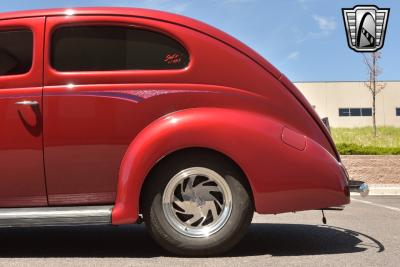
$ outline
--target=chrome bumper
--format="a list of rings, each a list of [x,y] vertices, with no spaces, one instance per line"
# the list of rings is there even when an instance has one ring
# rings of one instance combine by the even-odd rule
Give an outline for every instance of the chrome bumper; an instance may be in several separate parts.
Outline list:
[[[368,196],[369,192],[369,189],[368,184],[362,181],[350,180],[349,183],[349,191],[352,192],[360,193],[361,196],[364,197]]]

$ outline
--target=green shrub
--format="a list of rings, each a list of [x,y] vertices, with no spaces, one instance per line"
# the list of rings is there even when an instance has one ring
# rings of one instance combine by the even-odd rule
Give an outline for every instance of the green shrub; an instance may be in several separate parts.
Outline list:
[[[362,146],[385,147],[400,147],[400,128],[390,127],[377,127],[377,138],[373,134],[373,127],[362,127],[360,128],[331,128],[332,136],[336,144],[354,144]]]
[[[338,150],[341,155],[400,155],[400,147],[385,147],[369,146],[365,146],[356,144],[342,143],[341,143],[336,145],[336,146]]]
[[[378,127],[376,138],[373,134],[373,127],[363,127],[359,128],[331,128],[333,138],[340,154],[345,155],[400,155],[400,128],[392,127]]]

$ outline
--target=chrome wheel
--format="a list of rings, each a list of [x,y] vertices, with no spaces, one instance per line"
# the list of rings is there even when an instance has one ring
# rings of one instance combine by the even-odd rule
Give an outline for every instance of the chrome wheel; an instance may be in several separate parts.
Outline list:
[[[225,225],[229,218],[232,210],[232,196],[231,191],[224,178],[217,173],[210,169],[201,167],[193,167],[184,170],[175,175],[169,182],[164,190],[162,202],[163,210],[165,216],[170,225],[177,231],[182,234],[191,237],[204,237],[209,236],[217,232]]]

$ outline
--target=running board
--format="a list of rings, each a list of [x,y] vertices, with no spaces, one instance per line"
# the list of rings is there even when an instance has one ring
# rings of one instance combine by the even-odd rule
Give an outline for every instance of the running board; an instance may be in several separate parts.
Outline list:
[[[113,206],[76,206],[72,207],[51,207],[29,208],[0,208],[0,228],[9,227],[21,227],[44,226],[58,226],[81,225],[111,224],[111,215]]]

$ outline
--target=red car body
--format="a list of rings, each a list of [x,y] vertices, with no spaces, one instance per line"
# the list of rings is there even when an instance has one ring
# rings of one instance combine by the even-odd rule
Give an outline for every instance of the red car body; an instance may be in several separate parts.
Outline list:
[[[268,62],[244,44],[217,29],[186,17],[151,10],[124,8],[79,8],[71,10],[57,9],[0,14],[0,29],[29,28],[34,34],[33,66],[27,74],[0,76],[0,207],[32,207],[113,204],[112,224],[134,223],[139,217],[141,190],[147,176],[155,164],[171,153],[187,148],[204,148],[220,152],[230,158],[242,169],[250,184],[256,212],[270,214],[331,207],[349,203],[348,179],[330,135],[313,109],[294,85]],[[151,30],[173,38],[183,45],[190,55],[189,65],[185,69],[169,70],[143,70],[59,72],[50,65],[51,36],[54,30],[65,25],[121,25]],[[37,110],[31,107],[14,105],[18,101],[38,101]]]

